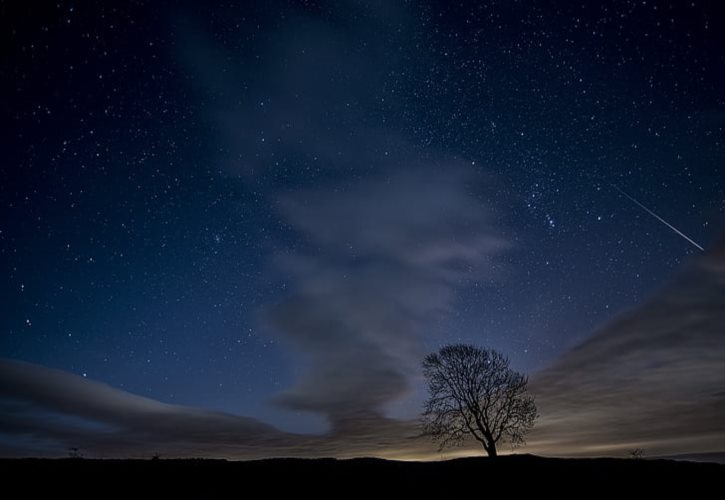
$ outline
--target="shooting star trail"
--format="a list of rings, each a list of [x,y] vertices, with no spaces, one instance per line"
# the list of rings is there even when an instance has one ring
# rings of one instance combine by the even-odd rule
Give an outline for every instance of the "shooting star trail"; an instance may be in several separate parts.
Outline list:
[[[652,216],[664,224],[680,236],[696,247],[701,251],[704,251],[704,248],[661,217],[620,188],[616,185],[610,184],[616,190]]]

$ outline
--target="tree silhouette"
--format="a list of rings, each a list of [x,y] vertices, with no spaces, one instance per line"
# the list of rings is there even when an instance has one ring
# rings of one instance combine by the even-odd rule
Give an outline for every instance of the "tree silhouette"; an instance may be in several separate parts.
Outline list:
[[[507,440],[513,447],[523,444],[525,435],[533,426],[538,414],[533,396],[527,393],[528,377],[509,368],[509,359],[497,351],[469,345],[457,344],[443,347],[438,352],[427,355],[423,362],[424,374],[428,384],[429,397],[425,404],[422,420],[424,431],[439,443],[441,449],[451,445],[461,445],[469,435],[479,442],[490,457],[497,457],[497,443],[502,439]]]

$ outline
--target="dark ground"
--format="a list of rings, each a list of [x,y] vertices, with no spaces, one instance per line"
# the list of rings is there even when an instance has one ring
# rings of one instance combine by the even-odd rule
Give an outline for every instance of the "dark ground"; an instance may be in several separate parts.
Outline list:
[[[244,462],[194,459],[186,460],[1,459],[0,466],[5,491],[22,491],[22,497],[34,498],[33,494],[51,493],[69,498],[132,496],[144,498],[154,497],[213,498],[221,497],[276,498],[281,494],[291,494],[298,498],[317,498],[321,495],[338,498],[402,495],[406,498],[448,498],[459,496],[482,498],[491,493],[503,494],[507,498],[518,498],[525,493],[538,498],[651,498],[655,494],[683,496],[687,498],[720,495],[725,473],[725,465],[667,460],[603,459],[558,459],[516,455],[496,459],[472,458],[438,462],[402,462],[371,459],[335,460],[278,459]]]

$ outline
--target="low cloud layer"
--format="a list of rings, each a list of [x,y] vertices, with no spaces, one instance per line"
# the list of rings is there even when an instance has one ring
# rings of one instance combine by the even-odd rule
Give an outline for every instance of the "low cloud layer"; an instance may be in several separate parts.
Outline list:
[[[0,364],[0,404],[2,408],[0,431],[4,437],[0,449],[4,455],[62,453],[67,447],[76,447],[101,456],[133,456],[140,453],[167,452],[196,455],[204,450],[221,451],[230,444],[243,443],[245,449],[260,449],[266,446],[266,440],[281,436],[274,428],[253,419],[193,408],[170,405],[124,392],[106,385],[64,372],[18,361],[2,360]]]
[[[704,255],[688,263],[682,273],[650,302],[610,323],[535,377],[534,387],[539,396],[540,408],[543,417],[531,441],[539,449],[558,449],[561,454],[621,454],[635,447],[643,447],[650,455],[725,450],[725,300],[725,239]]]
[[[157,454],[167,457],[219,457],[240,459],[282,456],[353,456],[357,455],[400,456],[416,455],[430,447],[410,423],[382,419],[358,420],[355,434],[347,436],[313,436],[285,433],[255,419],[195,408],[172,405],[133,395],[107,385],[61,371],[14,360],[0,360],[0,456],[66,456],[70,448],[77,448],[87,457],[150,457]]]
[[[624,456],[630,448],[643,447],[649,455],[714,452],[725,450],[725,337],[721,326],[725,323],[725,241],[690,263],[678,279],[644,306],[609,324],[531,380],[542,416],[524,451],[544,454]],[[356,391],[359,380],[370,375],[362,403],[346,426],[320,436],[284,433],[254,419],[196,409],[169,405],[146,399],[67,373],[13,360],[0,360],[0,456],[56,456],[65,454],[68,447],[79,447],[90,456],[148,456],[157,452],[170,456],[216,456],[238,458],[281,456],[378,456],[396,458],[437,458],[441,456],[419,432],[414,420],[393,420],[373,413],[366,416],[358,409],[374,409],[398,392],[374,391],[377,367],[368,370],[351,358],[344,358],[353,365],[353,375],[338,382],[322,381],[320,397],[308,392],[312,387],[303,385],[285,395],[290,406],[302,406],[336,415],[340,407],[349,410],[340,395],[344,387]],[[376,336],[367,337],[363,330],[350,333],[361,338],[350,343],[353,350],[358,342],[375,343]],[[324,377],[324,371],[311,367],[306,381]],[[400,373],[383,355],[381,371]],[[448,281],[453,274],[443,265],[432,267]],[[479,453],[475,446],[447,453]],[[406,337],[398,341],[401,353],[407,352]],[[348,310],[341,306],[331,309],[332,316]],[[301,346],[315,341],[302,334]],[[397,374],[401,387],[406,378]],[[270,314],[280,314],[288,304]],[[290,336],[298,330],[287,326]],[[309,321],[320,321],[314,313]]]

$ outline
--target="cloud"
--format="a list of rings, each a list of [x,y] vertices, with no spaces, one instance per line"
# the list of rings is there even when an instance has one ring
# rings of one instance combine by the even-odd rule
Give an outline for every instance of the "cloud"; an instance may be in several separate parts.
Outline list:
[[[177,15],[176,23],[184,34],[178,57],[204,103],[204,115],[220,143],[215,161],[229,175],[261,178],[270,171],[305,168],[312,172],[319,170],[368,168],[383,161],[389,164],[403,160],[411,146],[406,139],[386,125],[385,115],[393,104],[383,100],[385,78],[399,66],[401,31],[411,22],[405,8],[364,5],[358,2],[339,2],[324,15],[317,11],[285,6],[282,19],[276,12],[272,20],[263,11],[254,14],[267,33],[263,38],[246,32],[238,26],[229,29],[240,34],[237,44],[216,43],[213,36],[205,31],[200,20]],[[239,11],[232,18],[238,23]]]
[[[305,378],[312,386],[302,384],[283,396],[287,405],[325,412],[341,420],[329,433],[315,436],[286,433],[253,419],[166,404],[133,395],[87,379],[56,370],[17,361],[0,360],[0,456],[63,456],[69,446],[79,447],[89,456],[149,456],[157,451],[167,456],[208,456],[238,458],[281,456],[377,456],[395,458],[440,458],[430,441],[421,436],[415,420],[396,420],[380,415],[380,406],[405,390],[407,353],[415,351],[416,335],[405,333],[393,338],[389,352],[376,344],[389,334],[368,326],[388,325],[388,317],[402,317],[403,325],[419,325],[427,313],[414,304],[384,308],[369,319],[364,305],[356,311],[349,308],[347,291],[338,301],[333,292],[346,281],[335,273],[315,279],[315,258],[308,257],[310,264],[301,265],[300,288],[269,314],[282,317],[283,334],[313,361]],[[643,447],[649,456],[722,451],[725,447],[725,339],[722,328],[725,319],[725,239],[707,253],[690,262],[677,279],[645,305],[615,320],[531,379],[542,416],[524,451],[552,455],[625,455],[630,448]],[[448,271],[445,258],[423,259],[407,250],[411,241],[402,236],[399,245],[391,245],[376,258],[375,245],[360,255],[375,262],[398,258],[419,271],[430,299],[445,307],[447,291],[461,270]],[[314,325],[324,317],[339,318],[347,338],[334,336],[325,327],[317,337],[298,325],[305,317]],[[336,365],[331,380],[324,380],[327,356],[341,351],[343,362],[352,364],[349,372]],[[286,309],[292,303],[305,300],[319,308],[287,315]],[[353,278],[353,289],[378,281],[364,272]],[[450,451],[447,455],[479,453],[476,446]],[[348,354],[362,344],[372,344],[359,352],[359,360]],[[433,256],[459,255],[460,251],[434,251]],[[308,208],[316,221],[325,207]],[[328,218],[341,223],[345,209]],[[288,202],[289,211],[303,201],[296,198]],[[360,391],[352,397],[342,397],[344,390]],[[348,272],[352,256],[339,267]],[[383,384],[392,379],[397,380],[394,390]],[[362,186],[352,197],[370,193]],[[396,297],[383,293],[381,303]],[[341,244],[335,238],[324,246]],[[375,190],[377,183],[371,180],[368,187]],[[378,298],[367,298],[377,307]],[[456,197],[458,207],[467,205]],[[295,318],[288,326],[284,318]],[[313,192],[303,199],[314,200]],[[298,214],[303,220],[312,215]]]
[[[267,441],[281,435],[276,429],[253,419],[199,409],[165,404],[154,400],[138,396],[62,371],[13,360],[1,360],[0,365],[0,404],[3,408],[0,424],[0,432],[7,436],[14,436],[18,442],[27,444],[38,438],[40,443],[52,443],[55,450],[75,446],[105,454],[119,454],[158,451],[171,447],[177,455],[187,448],[194,453],[206,447],[223,448],[232,443],[252,449],[264,446]],[[41,455],[49,450],[37,450]]]
[[[375,10],[359,5],[355,24],[335,10],[316,17],[291,6],[283,18],[273,9],[275,29],[262,38],[238,28],[242,50],[214,43],[213,37],[180,17],[180,57],[199,93],[213,135],[221,137],[219,167],[231,177],[239,176],[288,223],[301,242],[294,253],[274,256],[274,268],[289,284],[287,297],[263,310],[261,320],[302,365],[302,377],[274,399],[285,408],[315,412],[328,417],[331,432],[317,437],[286,433],[251,418],[163,404],[65,373],[14,361],[0,361],[0,453],[57,453],[76,445],[100,455],[127,456],[158,451],[170,455],[253,457],[277,455],[324,455],[437,456],[428,442],[419,438],[415,421],[389,419],[388,407],[405,396],[419,372],[419,362],[436,321],[453,307],[457,290],[471,280],[495,274],[495,259],[507,246],[483,195],[489,180],[449,156],[424,150],[402,132],[388,127],[385,116],[405,112],[381,100],[383,82],[390,81],[408,21],[405,12],[378,1]],[[637,445],[665,452],[723,450],[725,340],[723,334],[725,258],[722,245],[691,265],[674,284],[649,303],[601,329],[593,337],[532,378],[542,416],[528,449],[548,453],[613,453]]]
[[[724,240],[691,262],[672,283],[646,304],[610,323],[534,378],[534,385],[539,397],[540,410],[543,417],[530,441],[545,448],[554,446],[563,454],[618,454],[635,447],[644,447],[650,455],[725,450],[725,334],[725,244]]]
[[[278,258],[279,267],[291,281],[292,291],[286,300],[268,309],[264,317],[267,323],[279,332],[284,343],[300,353],[308,361],[305,374],[295,387],[275,399],[291,409],[321,412],[336,426],[365,415],[381,415],[385,405],[404,395],[423,355],[423,339],[432,333],[430,325],[451,307],[457,289],[471,280],[492,274],[492,259],[507,246],[495,231],[493,222],[484,205],[470,194],[477,189],[473,176],[459,166],[450,164],[441,168],[412,168],[359,182],[346,189],[305,191],[283,197],[280,204],[283,215],[314,251]]]
[[[267,175],[278,175],[285,188],[264,186],[265,197],[305,245],[298,253],[276,257],[275,268],[290,287],[287,299],[263,310],[263,321],[303,365],[302,378],[273,400],[287,409],[317,412],[327,417],[335,432],[351,432],[359,421],[385,416],[385,407],[407,394],[423,353],[423,340],[432,333],[429,325],[450,309],[456,290],[474,278],[492,274],[492,259],[506,247],[481,195],[488,179],[447,155],[422,150],[403,133],[384,124],[392,103],[382,103],[382,86],[397,64],[404,31],[410,20],[406,10],[378,2],[369,7],[359,2],[345,2],[357,15],[353,26],[349,14],[333,9],[323,17],[292,9],[263,42],[251,42],[243,53],[231,52],[187,25],[186,30],[192,34],[180,57],[198,79],[200,92],[210,99],[209,121],[225,136],[223,169],[233,176],[240,174],[259,183]],[[315,189],[297,172],[312,172]]]
[[[217,457],[238,459],[283,456],[397,456],[416,455],[430,446],[409,422],[380,419],[359,420],[355,435],[346,436],[319,435],[314,436],[285,433],[254,419],[200,409],[166,404],[130,394],[101,383],[61,371],[19,361],[4,359],[0,363],[0,456],[66,456],[70,447],[79,448],[87,457],[150,457],[158,452],[165,457]]]

